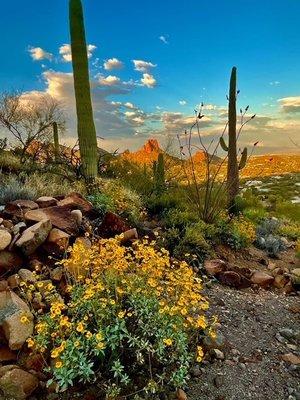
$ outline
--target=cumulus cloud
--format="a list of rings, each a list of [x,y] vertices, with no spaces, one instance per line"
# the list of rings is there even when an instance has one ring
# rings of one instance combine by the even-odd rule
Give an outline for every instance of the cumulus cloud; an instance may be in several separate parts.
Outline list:
[[[116,58],[111,58],[107,60],[106,60],[103,65],[105,70],[123,69],[123,62],[119,60]]]
[[[160,36],[159,37],[160,42],[161,41],[165,44],[169,44],[168,40],[166,36],[167,35],[162,35]]]
[[[184,100],[180,100],[179,103],[179,104],[183,106],[187,104],[188,103]]]
[[[280,85],[280,82],[278,81],[272,81],[268,83],[272,86],[276,86]]]
[[[146,73],[144,73],[142,79],[141,77],[141,82],[143,86],[145,86],[149,88],[153,88],[155,87],[157,82],[153,75]]]
[[[59,47],[59,53],[62,57],[63,61],[67,62],[71,62],[72,61],[71,46],[70,44],[65,44]],[[97,48],[95,45],[89,44],[87,47],[88,58],[90,58],[92,57],[93,53]]]
[[[157,65],[150,62],[145,61],[141,60],[132,60],[133,64],[134,64],[134,68],[136,71],[148,73],[147,72],[153,68],[155,68]]]
[[[100,85],[105,86],[113,86],[117,85],[121,82],[120,78],[112,75],[108,75],[107,77],[101,77],[99,80]]]
[[[293,113],[300,112],[300,96],[295,96],[293,97],[287,97],[279,99],[278,101],[281,107],[281,110],[284,112],[289,113]]]
[[[30,47],[29,50],[28,50],[33,60],[38,61],[39,61],[47,59],[47,60],[52,61],[53,57],[53,54],[49,52],[46,51],[40,47]]]

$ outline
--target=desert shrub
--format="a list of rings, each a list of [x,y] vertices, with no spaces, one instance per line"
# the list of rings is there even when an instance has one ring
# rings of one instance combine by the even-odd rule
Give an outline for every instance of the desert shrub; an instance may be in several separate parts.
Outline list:
[[[167,228],[177,228],[181,230],[185,229],[185,227],[191,224],[197,222],[198,218],[197,215],[196,215],[189,210],[182,210],[174,208],[169,210],[163,214],[163,220]]]
[[[267,212],[264,208],[247,208],[243,210],[243,214],[245,218],[256,224],[258,224],[267,217],[268,213]]]
[[[25,185],[19,181],[16,177],[12,176],[4,177],[4,178],[0,179],[0,205],[4,205],[9,202],[22,199],[27,200],[33,200],[37,197],[37,192],[34,187]]]
[[[108,211],[115,211],[114,205],[112,199],[108,196],[105,194],[98,192],[96,192],[86,197],[101,214],[103,216]]]
[[[16,156],[11,152],[10,151],[0,150],[0,171],[5,172],[17,172],[21,170],[21,165],[20,158]]]
[[[278,234],[287,238],[295,241],[299,239],[300,239],[300,224],[296,222],[292,222],[288,220],[283,220],[278,230]]]
[[[296,256],[299,260],[300,258],[300,239],[298,239],[296,245]]]
[[[276,203],[275,210],[274,214],[279,217],[284,217],[294,221],[296,221],[300,223],[300,209],[299,204],[294,204],[289,201],[277,201]]]
[[[130,248],[120,246],[118,238],[101,241],[90,248],[86,248],[82,243],[75,244],[68,259],[62,262],[71,281],[67,289],[70,298],[65,302],[61,301],[52,302],[49,312],[38,317],[35,333],[28,341],[29,347],[35,352],[41,353],[45,359],[52,359],[48,371],[53,375],[49,383],[55,382],[61,391],[79,382],[94,382],[96,378],[108,398],[118,398],[133,391],[144,391],[149,397],[151,393],[165,391],[167,386],[182,387],[187,382],[189,369],[191,362],[201,362],[203,355],[201,343],[204,334],[215,337],[213,326],[205,315],[209,303],[203,296],[201,282],[185,262],[176,262],[171,260],[166,250],[157,251],[153,243],[137,242]],[[48,292],[54,292],[55,288],[47,283]],[[35,286],[42,285],[38,281]]]
[[[202,232],[197,225],[198,224],[194,224],[187,227],[183,236],[179,240],[173,251],[174,256],[182,260],[190,261],[191,257],[196,258],[198,262],[203,263],[206,258],[208,257],[211,252],[211,248],[209,244],[205,239]]]
[[[272,218],[264,220],[257,228],[256,231],[257,238],[256,239],[256,246],[264,250],[272,257],[277,257],[280,252],[286,249],[285,243],[279,235],[279,232],[281,224],[277,218]]]
[[[178,187],[179,188],[170,188],[161,194],[157,194],[153,193],[145,200],[145,204],[148,211],[151,215],[158,216],[162,216],[172,209],[182,210],[186,210],[188,205],[187,204],[186,198],[185,194],[182,189]]]
[[[98,179],[97,184],[99,188],[100,193],[104,194],[110,204],[112,210],[125,219],[126,219],[131,223],[136,224],[140,220],[142,208],[142,203],[141,198],[135,191],[124,186],[120,180],[114,179]],[[96,190],[95,194],[98,195],[97,192]],[[110,202],[108,199],[111,199],[111,204]]]
[[[232,219],[221,219],[218,224],[218,234],[221,242],[226,244],[235,250],[237,250],[248,247],[255,241],[256,236],[256,232],[254,224],[243,217],[239,216]]]

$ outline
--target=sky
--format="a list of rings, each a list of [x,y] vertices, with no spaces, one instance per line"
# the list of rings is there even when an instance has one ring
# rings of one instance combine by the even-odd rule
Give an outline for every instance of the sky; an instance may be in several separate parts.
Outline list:
[[[226,122],[227,93],[231,67],[236,66],[238,70],[239,107],[244,108],[249,104],[249,116],[256,114],[256,118],[247,124],[240,138],[240,146],[250,146],[259,140],[256,153],[295,153],[300,150],[292,142],[300,143],[300,33],[299,26],[300,0],[254,0],[216,0],[212,1],[190,0],[155,0],[145,3],[136,0],[126,1],[115,0],[111,1],[83,0],[95,120],[98,135],[102,137],[100,146],[109,150],[137,149],[149,138],[156,138],[162,143],[170,136],[180,135],[194,122],[194,109],[204,102],[201,130],[207,144],[220,135]],[[1,38],[0,91],[21,90],[27,98],[37,101],[39,95],[50,95],[61,101],[68,117],[68,128],[61,141],[68,144],[74,141],[76,136],[76,124],[71,57],[69,43],[68,0],[2,1],[0,31]],[[5,136],[3,129],[0,135]]]

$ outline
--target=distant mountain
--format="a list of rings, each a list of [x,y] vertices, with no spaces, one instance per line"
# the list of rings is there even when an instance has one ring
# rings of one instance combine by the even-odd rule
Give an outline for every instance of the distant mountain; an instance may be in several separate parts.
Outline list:
[[[159,142],[155,139],[149,139],[143,146],[143,147],[135,152],[131,152],[127,150],[120,155],[123,159],[133,162],[141,164],[151,164],[158,159],[158,155],[164,151],[160,148]]]

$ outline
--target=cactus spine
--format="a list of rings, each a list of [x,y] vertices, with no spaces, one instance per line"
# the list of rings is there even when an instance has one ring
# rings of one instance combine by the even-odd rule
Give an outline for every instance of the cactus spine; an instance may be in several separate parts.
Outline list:
[[[59,156],[59,144],[58,131],[58,127],[56,122],[53,122],[53,132],[54,150],[54,155],[56,162]]]
[[[154,182],[155,190],[157,191],[161,191],[164,189],[165,185],[165,168],[164,155],[161,153],[159,153],[158,158],[158,160],[153,163]]]
[[[77,127],[80,152],[83,168],[84,175],[88,181],[93,180],[97,175],[97,139],[94,121],[90,87],[88,61],[84,22],[83,12],[81,0],[70,0],[69,7],[70,30],[71,40],[72,62],[73,68],[77,118]]]

